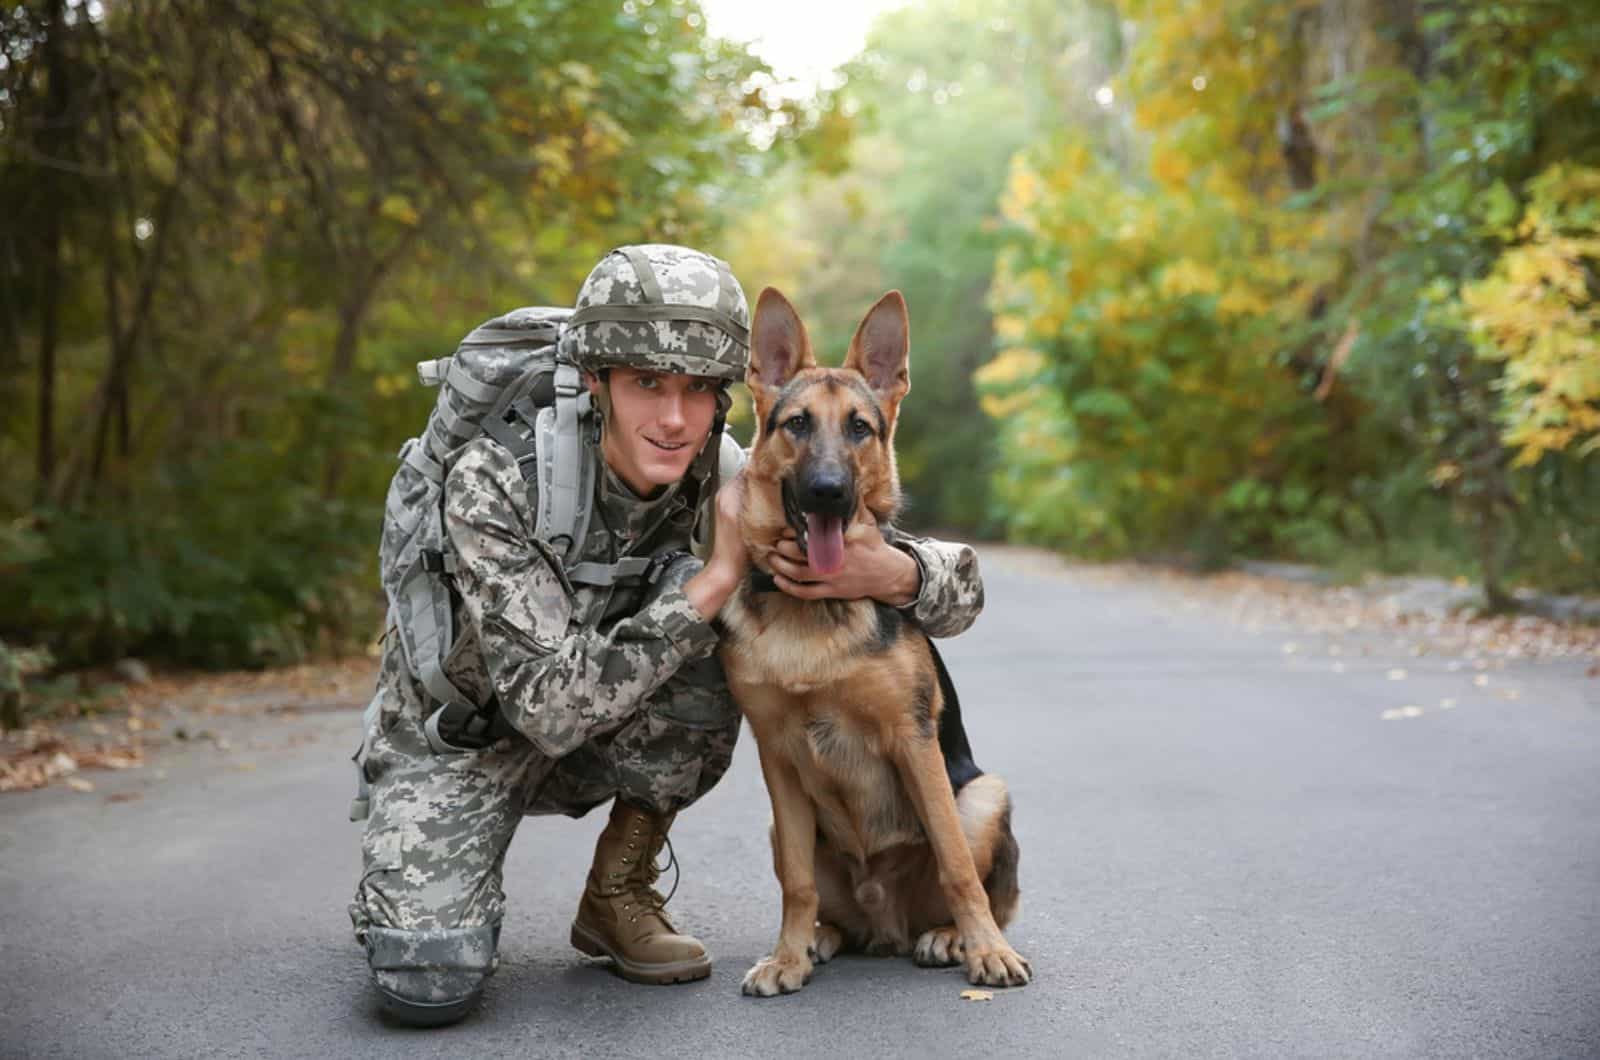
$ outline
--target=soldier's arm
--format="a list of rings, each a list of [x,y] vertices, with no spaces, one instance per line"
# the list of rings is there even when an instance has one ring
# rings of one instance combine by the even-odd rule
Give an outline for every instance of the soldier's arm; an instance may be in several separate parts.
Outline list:
[[[927,634],[933,637],[949,637],[963,632],[971,626],[983,608],[984,590],[975,551],[968,545],[908,535],[897,531],[891,536],[891,543],[910,555],[917,565],[920,575],[920,587],[915,598],[901,608],[913,617]]]
[[[677,563],[646,605],[607,632],[567,629],[573,608],[552,557],[534,537],[523,498],[524,482],[512,459],[498,445],[482,440],[462,450],[445,483],[445,529],[457,556],[456,584],[471,620],[478,625],[489,677],[506,719],[546,754],[557,758],[630,719],[641,704],[687,661],[708,655],[717,643],[716,633],[683,592],[682,584],[699,564]]]

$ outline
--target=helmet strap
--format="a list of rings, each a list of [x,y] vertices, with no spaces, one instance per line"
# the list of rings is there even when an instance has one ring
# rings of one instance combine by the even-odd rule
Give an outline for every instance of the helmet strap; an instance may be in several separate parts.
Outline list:
[[[591,403],[595,411],[594,440],[597,444],[602,437],[605,426],[611,416],[611,400],[609,388],[609,369],[602,369],[594,375],[598,383],[591,395]]]

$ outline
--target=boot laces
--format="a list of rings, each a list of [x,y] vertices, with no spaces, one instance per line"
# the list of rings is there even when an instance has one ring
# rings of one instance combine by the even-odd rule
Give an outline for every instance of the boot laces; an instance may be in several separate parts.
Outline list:
[[[665,866],[657,865],[656,860],[659,856],[659,848],[652,851],[654,835],[646,835],[643,850],[639,851],[630,843],[628,848],[636,850],[635,858],[622,858],[622,864],[638,866],[623,874],[626,883],[635,884],[626,892],[639,903],[639,911],[630,916],[630,922],[637,922],[639,915],[652,912],[665,918],[665,907],[674,895],[681,879],[681,870],[669,835],[662,833],[660,838],[668,854],[668,862]],[[674,882],[664,898],[654,886],[655,881],[668,869],[674,872]],[[630,838],[641,838],[636,828]]]
[[[664,912],[665,906],[675,894],[681,878],[681,872],[670,837],[664,834],[662,838],[669,858],[667,866],[657,866],[652,858],[650,867],[652,879],[651,883],[669,868],[674,872],[674,881],[666,897],[661,897],[652,885],[649,889],[649,894],[653,900],[651,903],[658,912]]]

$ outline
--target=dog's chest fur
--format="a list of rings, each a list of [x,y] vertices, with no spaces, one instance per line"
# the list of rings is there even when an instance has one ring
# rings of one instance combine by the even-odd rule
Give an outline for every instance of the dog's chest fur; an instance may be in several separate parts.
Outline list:
[[[894,727],[906,723],[898,714],[886,716],[883,704],[902,698],[912,676],[900,672],[902,657],[873,650],[881,641],[880,621],[871,602],[830,602],[824,605],[798,604],[766,594],[752,609],[746,599],[735,598],[721,616],[728,631],[721,653],[732,691],[766,753],[780,754],[792,764],[816,811],[819,829],[838,852],[859,863],[891,846],[926,842],[926,835],[888,752],[895,739]]]

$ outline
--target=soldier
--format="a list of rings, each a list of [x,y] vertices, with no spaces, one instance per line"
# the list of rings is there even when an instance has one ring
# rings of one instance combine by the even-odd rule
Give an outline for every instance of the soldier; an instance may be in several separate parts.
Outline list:
[[[716,661],[713,619],[749,567],[736,526],[742,486],[736,479],[716,497],[714,546],[704,564],[687,554],[710,447],[714,455],[730,383],[745,376],[749,316],[744,294],[723,262],[683,246],[647,245],[613,250],[585,280],[560,350],[580,367],[602,418],[594,515],[580,559],[609,564],[625,553],[658,557],[663,567],[653,582],[571,585],[554,550],[533,536],[531,488],[505,445],[485,436],[454,453],[444,488],[446,531],[457,560],[453,581],[459,637],[445,670],[456,687],[483,704],[498,703],[497,727],[482,741],[441,730],[445,754],[429,741],[424,724],[435,705],[409,671],[393,629],[384,640],[376,727],[365,764],[371,810],[362,844],[363,871],[350,912],[384,1005],[400,1020],[425,1027],[453,1022],[468,1013],[496,964],[505,853],[522,816],[561,813],[576,817],[611,802],[571,930],[571,943],[585,954],[607,957],[622,978],[643,983],[685,982],[709,976],[712,961],[700,941],[673,928],[656,888],[657,858],[676,814],[715,786],[730,762],[741,719]],[[954,635],[971,625],[983,603],[975,556],[967,547],[899,536],[892,545],[880,538],[849,545],[843,570],[820,581],[792,541],[773,562],[776,584],[795,595],[877,599],[902,608],[934,636]]]

